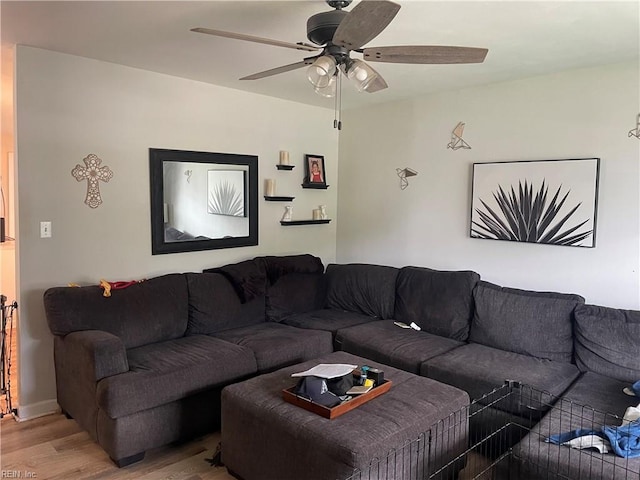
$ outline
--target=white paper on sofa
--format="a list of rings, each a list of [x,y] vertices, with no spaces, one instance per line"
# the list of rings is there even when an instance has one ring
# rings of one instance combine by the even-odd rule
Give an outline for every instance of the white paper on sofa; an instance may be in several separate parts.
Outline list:
[[[295,373],[290,376],[295,377],[313,376],[330,379],[346,375],[352,372],[358,365],[342,364],[320,364],[303,372]]]

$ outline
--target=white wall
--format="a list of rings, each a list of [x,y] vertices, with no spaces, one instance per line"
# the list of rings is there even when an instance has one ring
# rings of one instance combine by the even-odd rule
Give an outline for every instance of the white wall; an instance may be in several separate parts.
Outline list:
[[[578,293],[586,297],[587,302],[622,308],[640,308],[640,155],[640,140],[627,134],[634,126],[640,109],[639,65],[634,63],[574,71],[426,96],[420,99],[350,111],[343,113],[343,133],[340,139],[338,261],[342,263],[359,261],[395,265],[415,265],[441,269],[473,269],[486,280],[510,287]],[[580,158],[601,157],[596,247],[592,249],[473,239],[469,237],[469,228],[472,164],[478,162]],[[452,130],[459,121],[467,122],[463,136],[473,149],[455,151],[446,148]],[[395,168],[411,167],[420,173],[409,180],[410,186],[401,192]]]
[[[306,252],[320,256],[325,263],[335,261],[336,222],[323,226],[280,227],[283,204],[259,201],[259,246],[156,256],[151,255],[148,151],[149,147],[259,155],[260,196],[264,178],[276,178],[279,195],[294,195],[294,218],[311,218],[311,210],[327,203],[330,216],[335,215],[337,184],[337,136],[332,127],[332,111],[102,62],[26,47],[17,47],[17,148],[19,211],[19,235],[18,253],[20,320],[20,416],[32,416],[55,408],[55,389],[51,335],[47,327],[41,299],[45,288],[70,283],[97,284],[100,279],[123,280],[146,278],[169,272],[197,271],[262,255],[292,254]],[[78,183],[71,175],[71,169],[90,153],[96,154],[115,173],[111,181],[99,184],[104,203],[95,210],[85,205],[86,182]],[[332,188],[325,191],[303,190],[300,186],[304,173],[304,153],[324,153]],[[292,172],[276,171],[279,150],[288,150],[296,167]],[[39,221],[52,221],[52,239],[39,239]]]

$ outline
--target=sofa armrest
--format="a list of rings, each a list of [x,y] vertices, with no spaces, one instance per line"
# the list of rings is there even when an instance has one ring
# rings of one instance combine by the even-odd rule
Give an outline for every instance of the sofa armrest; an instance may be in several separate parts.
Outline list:
[[[107,332],[97,330],[76,331],[60,338],[56,346],[55,352],[57,368],[71,368],[82,380],[96,383],[103,378],[122,373],[127,372],[129,368],[125,346],[119,337]]]
[[[97,384],[103,378],[121,373],[127,372],[129,368],[125,347],[120,338],[107,332],[97,330],[73,331],[66,335],[55,335],[54,340],[54,351],[57,397],[58,404],[67,415],[73,417],[81,427],[88,431],[94,440],[98,440],[96,427],[98,409],[96,397]]]

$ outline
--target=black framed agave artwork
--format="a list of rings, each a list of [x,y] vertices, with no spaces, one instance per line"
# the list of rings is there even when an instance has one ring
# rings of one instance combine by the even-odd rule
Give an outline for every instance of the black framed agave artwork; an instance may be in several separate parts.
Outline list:
[[[481,163],[473,163],[472,202],[471,206],[470,237],[476,238],[591,248],[595,247],[599,169],[599,158]]]
[[[246,171],[234,170],[208,170],[208,201],[207,203],[208,213],[213,214],[242,217],[246,217],[246,192],[247,188]]]

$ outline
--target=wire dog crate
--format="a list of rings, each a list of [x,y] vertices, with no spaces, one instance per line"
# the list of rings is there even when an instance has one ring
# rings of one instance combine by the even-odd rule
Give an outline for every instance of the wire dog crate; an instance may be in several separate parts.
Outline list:
[[[622,417],[597,410],[516,382],[506,382],[503,386],[475,400],[468,406],[439,421],[419,437],[390,452],[385,458],[374,459],[365,470],[358,470],[346,480],[607,480],[640,480],[640,458],[625,458],[612,453],[601,453],[593,448],[577,449],[548,442],[550,436],[581,429],[598,430],[605,426],[620,426],[623,421]],[[640,437],[634,439],[640,447]],[[619,428],[623,433],[628,426]]]
[[[16,412],[12,405],[11,391],[12,393],[11,382],[12,352],[13,322],[13,311],[18,308],[15,301],[10,304],[6,304],[7,296],[0,294],[0,419],[6,415],[15,414]]]

